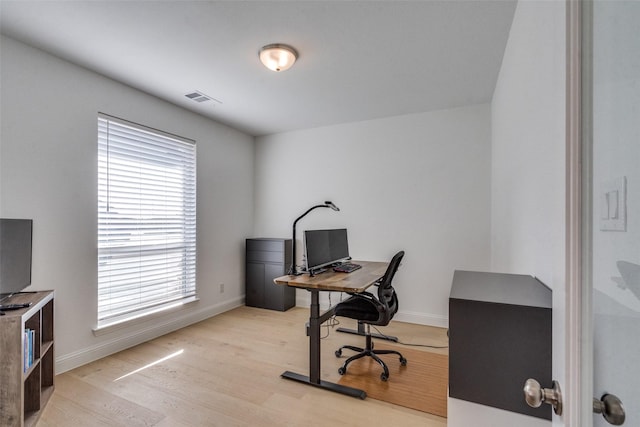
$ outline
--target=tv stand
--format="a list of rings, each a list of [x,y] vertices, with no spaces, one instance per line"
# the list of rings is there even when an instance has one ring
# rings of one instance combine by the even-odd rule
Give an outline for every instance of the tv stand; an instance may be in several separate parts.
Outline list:
[[[2,389],[0,396],[0,426],[34,426],[53,392],[54,386],[54,291],[42,291],[40,292],[14,294],[11,299],[12,304],[30,304],[30,306],[5,312],[0,318],[0,382]],[[33,343],[31,350],[32,364],[25,363],[24,333],[27,329],[32,331]]]

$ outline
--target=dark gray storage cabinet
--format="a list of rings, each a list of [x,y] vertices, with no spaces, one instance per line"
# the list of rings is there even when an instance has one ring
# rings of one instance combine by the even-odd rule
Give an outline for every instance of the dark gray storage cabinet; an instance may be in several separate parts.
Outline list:
[[[292,253],[292,239],[267,238],[246,239],[246,305],[254,307],[283,311],[295,306],[295,288],[281,285],[277,285],[273,282],[274,278],[285,275],[289,269]]]
[[[527,378],[534,378],[544,387],[552,387],[552,291],[534,277],[523,275],[462,271],[455,271],[449,301],[449,396],[455,398],[545,419],[551,420],[551,405],[543,405],[538,408],[529,407],[524,400],[523,387]]]

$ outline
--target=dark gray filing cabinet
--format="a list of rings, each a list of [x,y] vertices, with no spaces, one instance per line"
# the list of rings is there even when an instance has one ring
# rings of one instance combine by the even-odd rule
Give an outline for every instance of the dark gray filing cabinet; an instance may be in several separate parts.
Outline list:
[[[277,285],[273,282],[274,278],[285,275],[289,269],[292,253],[292,240],[275,238],[253,238],[246,240],[246,305],[254,307],[283,311],[295,306],[295,288],[281,285]]]
[[[529,407],[524,400],[523,388],[527,378],[534,378],[544,387],[552,387],[552,291],[533,276],[466,271],[455,271],[449,301],[449,396],[455,398],[544,419],[551,420],[551,405],[543,405],[538,408]]]

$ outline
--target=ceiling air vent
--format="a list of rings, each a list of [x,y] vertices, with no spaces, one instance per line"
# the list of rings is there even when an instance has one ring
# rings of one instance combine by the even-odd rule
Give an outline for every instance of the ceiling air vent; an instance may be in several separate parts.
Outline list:
[[[198,91],[194,91],[194,92],[184,95],[188,98],[200,103],[210,101],[214,101],[218,103],[222,103],[221,102],[213,98]]]

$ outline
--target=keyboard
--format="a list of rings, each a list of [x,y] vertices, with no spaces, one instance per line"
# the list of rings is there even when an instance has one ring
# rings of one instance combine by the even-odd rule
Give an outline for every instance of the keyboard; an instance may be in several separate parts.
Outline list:
[[[337,272],[350,273],[356,270],[361,268],[361,265],[352,263],[345,263],[340,265],[333,268],[334,271]]]

